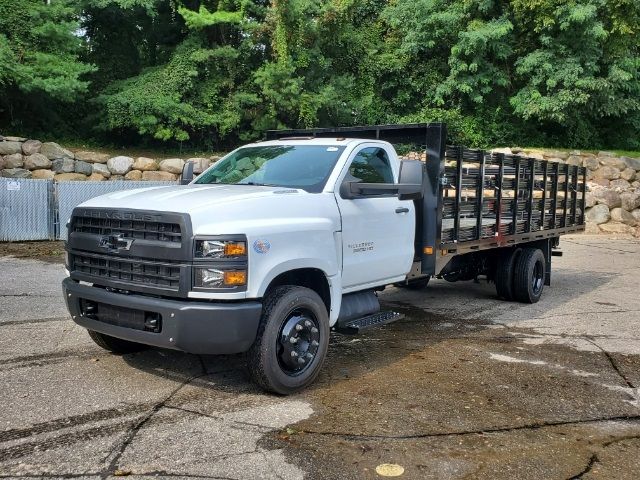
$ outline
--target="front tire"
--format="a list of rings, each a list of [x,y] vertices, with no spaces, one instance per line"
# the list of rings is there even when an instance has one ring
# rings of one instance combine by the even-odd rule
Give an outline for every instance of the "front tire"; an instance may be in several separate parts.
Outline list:
[[[115,354],[124,354],[133,353],[147,349],[149,347],[143,344],[132,342],[114,337],[103,334],[92,330],[87,330],[90,337],[96,344],[102,348]]]
[[[517,301],[525,303],[537,303],[542,295],[546,274],[546,262],[544,254],[540,249],[530,248],[525,248],[517,259],[514,267],[513,288],[514,297]]]
[[[247,354],[248,369],[253,381],[265,390],[284,395],[293,393],[304,388],[313,382],[319,373],[327,353],[329,338],[329,322],[327,310],[322,300],[317,293],[310,289],[298,286],[282,286],[276,288],[266,296],[256,339]]]

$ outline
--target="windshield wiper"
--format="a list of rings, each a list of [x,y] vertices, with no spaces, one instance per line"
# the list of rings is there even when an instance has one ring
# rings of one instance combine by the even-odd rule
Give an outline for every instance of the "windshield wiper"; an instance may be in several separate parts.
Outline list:
[[[247,182],[243,183],[238,183],[235,185],[242,185],[259,186],[278,187],[280,187],[280,185],[270,184],[254,182]]]

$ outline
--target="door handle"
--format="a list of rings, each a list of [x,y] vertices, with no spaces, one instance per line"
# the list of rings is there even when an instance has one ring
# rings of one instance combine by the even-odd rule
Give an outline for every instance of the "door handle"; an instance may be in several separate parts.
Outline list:
[[[397,208],[396,208],[395,212],[399,214],[406,213],[410,212],[409,211],[409,208],[405,207],[399,207]]]

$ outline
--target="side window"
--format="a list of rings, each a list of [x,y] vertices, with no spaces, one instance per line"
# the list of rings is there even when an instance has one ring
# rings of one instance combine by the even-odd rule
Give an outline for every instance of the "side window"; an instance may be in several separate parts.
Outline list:
[[[394,183],[393,173],[391,167],[389,157],[384,149],[375,147],[369,147],[361,150],[353,160],[349,169],[349,173],[360,180],[365,183]]]

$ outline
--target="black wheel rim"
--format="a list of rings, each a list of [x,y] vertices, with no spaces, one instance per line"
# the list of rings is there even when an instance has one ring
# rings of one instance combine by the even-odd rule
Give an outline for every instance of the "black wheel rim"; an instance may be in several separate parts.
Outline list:
[[[537,261],[534,266],[532,278],[532,287],[534,295],[539,295],[542,290],[544,282],[544,267],[541,261]]]
[[[308,370],[315,360],[320,343],[320,333],[318,320],[310,310],[302,308],[298,308],[293,310],[286,316],[279,333],[277,344],[277,352],[278,362],[283,372],[290,376],[297,376]]]

